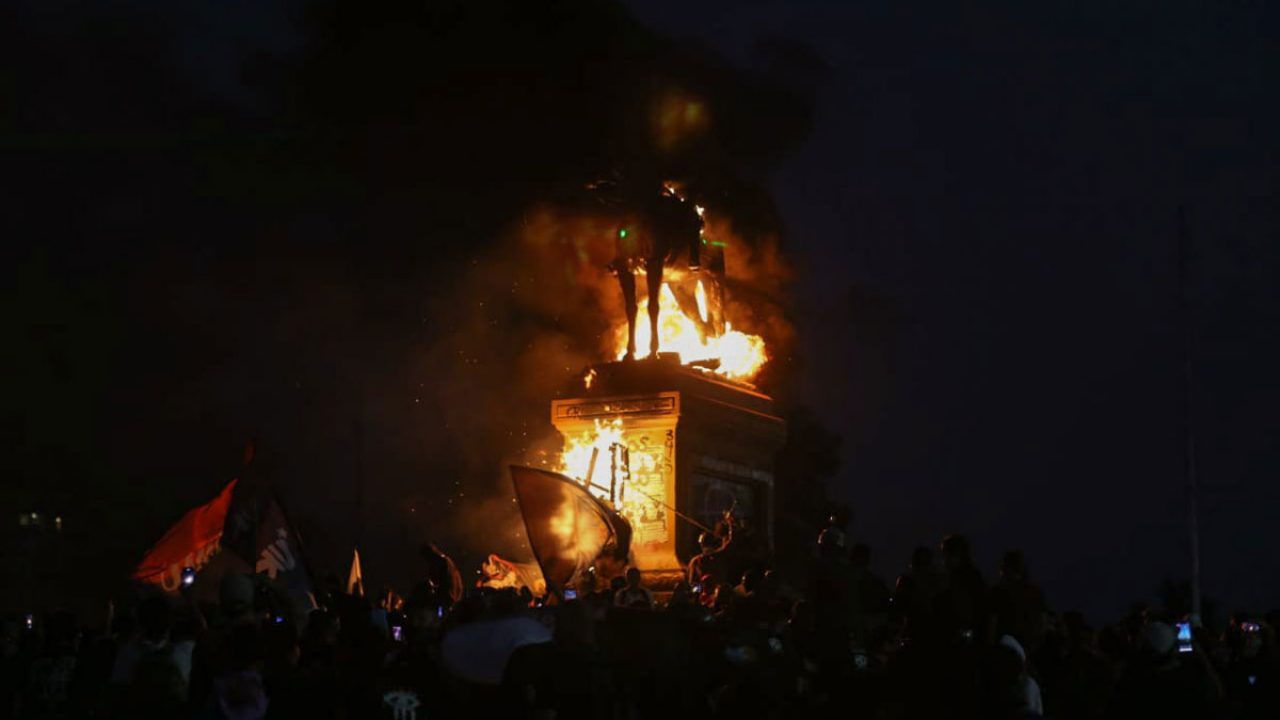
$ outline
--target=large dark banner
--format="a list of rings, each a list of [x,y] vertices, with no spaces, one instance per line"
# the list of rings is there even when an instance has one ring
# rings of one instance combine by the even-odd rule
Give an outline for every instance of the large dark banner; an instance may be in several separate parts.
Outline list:
[[[300,539],[289,522],[271,483],[250,471],[235,490],[228,512],[221,547],[237,554],[249,564],[257,574],[264,574],[296,600],[305,603],[311,599],[312,583],[303,555]]]
[[[630,550],[631,529],[627,521],[606,504],[593,496],[579,483],[563,475],[549,471],[521,466],[510,466],[517,500],[520,506],[531,548],[541,568],[549,590],[558,593],[565,588],[577,585],[589,568],[602,556],[621,562],[626,560]]]

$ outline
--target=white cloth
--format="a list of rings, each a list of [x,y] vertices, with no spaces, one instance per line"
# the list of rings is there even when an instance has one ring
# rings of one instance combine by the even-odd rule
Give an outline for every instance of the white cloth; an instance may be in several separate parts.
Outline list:
[[[464,680],[474,683],[496,685],[502,682],[507,662],[515,650],[526,645],[549,642],[552,638],[551,631],[535,619],[520,616],[496,620],[475,622],[459,626],[451,631],[444,637],[441,647],[444,664],[451,673]]]
[[[1040,716],[1044,716],[1043,704],[1040,689],[1034,678],[1024,674],[1023,677],[1023,696],[1026,709]]]

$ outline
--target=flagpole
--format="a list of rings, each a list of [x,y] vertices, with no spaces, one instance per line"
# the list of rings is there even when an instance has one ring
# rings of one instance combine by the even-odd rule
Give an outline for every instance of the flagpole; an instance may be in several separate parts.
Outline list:
[[[352,423],[355,448],[356,509],[356,524],[353,543],[353,547],[358,548],[364,538],[365,522],[365,503],[366,499],[364,455],[364,425],[362,419],[356,418]]]
[[[1185,205],[1178,206],[1177,284],[1180,328],[1182,344],[1183,460],[1187,497],[1187,508],[1190,549],[1191,577],[1190,585],[1192,619],[1198,625],[1201,621],[1201,589],[1200,582],[1201,568],[1198,513],[1198,479],[1197,475],[1193,393],[1194,385],[1193,363],[1194,337],[1189,296],[1189,270],[1188,255],[1190,242],[1188,234]]]

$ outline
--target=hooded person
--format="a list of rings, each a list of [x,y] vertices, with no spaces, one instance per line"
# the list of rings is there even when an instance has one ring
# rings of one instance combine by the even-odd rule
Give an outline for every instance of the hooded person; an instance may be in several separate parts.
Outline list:
[[[1040,688],[1036,680],[1027,673],[1027,657],[1026,652],[1021,643],[1011,635],[1006,634],[1000,637],[999,645],[1012,650],[1019,658],[1021,665],[1021,672],[1019,681],[1020,693],[1024,709],[1039,716],[1044,714],[1043,703]]]

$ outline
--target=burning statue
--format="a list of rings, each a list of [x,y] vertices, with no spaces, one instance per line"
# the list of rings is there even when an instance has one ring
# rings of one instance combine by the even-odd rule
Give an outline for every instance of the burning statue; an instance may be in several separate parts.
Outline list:
[[[687,187],[661,182],[651,172],[640,181],[615,177],[589,185],[596,208],[577,248],[577,259],[593,258],[591,269],[606,267],[618,280],[625,311],[614,320],[607,350],[612,360],[585,367],[577,386],[552,403],[552,424],[564,439],[559,455],[530,461],[543,467],[512,466],[512,480],[528,540],[547,592],[558,596],[570,589],[587,590],[636,566],[652,588],[668,588],[681,578],[695,531],[708,532],[728,507],[756,527],[772,529],[772,458],[785,433],[781,420],[774,415],[771,400],[749,384],[768,360],[763,338],[733,329],[731,319],[752,317],[745,302],[730,306],[725,299],[727,219],[701,207]],[[491,556],[481,583],[493,587],[530,586],[516,565]],[[638,294],[636,276],[645,275],[647,293]]]
[[[663,287],[669,291],[679,312],[693,323],[702,342],[722,336],[726,330],[723,312],[723,291],[725,272],[723,244],[710,242],[703,234],[703,208],[688,199],[674,183],[650,183],[628,184],[615,178],[596,182],[589,186],[599,202],[636,217],[636,224],[619,228],[616,239],[616,254],[608,268],[617,278],[622,292],[627,320],[627,339],[624,359],[630,360],[646,356],[637,354],[637,322],[639,311],[636,276],[642,273],[646,279],[649,337],[647,357],[657,357],[661,344],[661,333],[652,330],[659,327]]]

